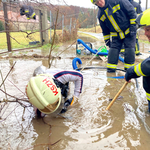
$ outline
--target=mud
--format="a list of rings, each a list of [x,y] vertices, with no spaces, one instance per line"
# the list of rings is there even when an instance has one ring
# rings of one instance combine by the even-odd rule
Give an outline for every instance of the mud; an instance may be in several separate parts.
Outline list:
[[[142,87],[142,78],[138,78],[138,89],[137,89],[134,78],[127,86],[120,95],[120,98],[117,99],[108,111],[105,110],[109,104],[111,99],[113,99],[125,82],[124,79],[116,79],[111,77],[121,76],[125,74],[120,71],[111,74],[107,73],[105,69],[90,69],[88,70],[83,70],[84,80],[83,89],[79,101],[73,104],[64,115],[65,119],[60,116],[54,117],[46,115],[43,119],[38,119],[35,115],[32,107],[27,107],[24,109],[19,103],[11,102],[6,105],[0,114],[1,118],[0,123],[0,149],[5,150],[27,150],[31,149],[36,150],[80,150],[113,150],[149,150],[150,144],[149,140],[150,136],[150,115],[147,111],[147,102],[145,92]],[[25,92],[25,88],[35,68],[41,65],[48,67],[48,59],[44,57],[40,58],[31,57],[30,59],[19,58],[6,59],[0,59],[0,66],[3,78],[5,78],[13,64],[16,63],[13,69],[6,79],[5,84],[6,93],[8,93],[12,96],[23,99],[27,99]],[[70,70],[72,70],[72,61],[76,56],[76,51],[75,49],[76,45],[73,46],[60,55],[61,59],[54,59],[52,66],[52,68],[60,68]],[[149,56],[149,45],[147,44],[140,43],[140,48],[143,55],[136,57],[136,63],[140,62],[144,59]],[[97,57],[90,62],[89,66],[106,66],[106,62]],[[36,50],[26,52],[31,56],[35,54],[43,57],[43,52],[40,50],[34,49]],[[14,101],[14,97],[7,96],[1,91],[0,98],[2,102],[5,98]],[[54,56],[65,49],[68,45],[64,45],[51,54]],[[97,41],[92,41],[96,48],[104,44],[101,40]],[[89,58],[83,59],[84,57],[80,57],[84,66],[93,56],[93,55]],[[73,95],[74,84],[70,83],[70,96]],[[118,67],[123,69],[123,63],[119,61]],[[85,39],[84,37],[83,41],[90,41],[90,39]],[[27,103],[23,103],[27,106],[31,106]],[[4,90],[4,85],[0,88]],[[4,105],[1,101],[1,107]]]

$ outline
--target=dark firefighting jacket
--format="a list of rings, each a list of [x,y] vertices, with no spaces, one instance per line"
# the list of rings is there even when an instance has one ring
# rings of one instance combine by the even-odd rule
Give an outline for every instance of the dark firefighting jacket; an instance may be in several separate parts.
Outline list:
[[[125,76],[126,81],[128,81],[133,78],[137,78],[141,76],[143,76],[143,87],[146,92],[147,99],[150,100],[150,57],[146,59],[143,61],[143,62],[129,68],[126,73]]]
[[[36,19],[36,15],[32,6],[24,5],[20,8],[20,15],[26,15],[27,19]]]
[[[141,5],[133,0],[129,0],[132,5],[133,5],[136,12],[138,14],[142,13],[142,10]]]
[[[98,17],[103,34],[105,42],[107,42],[110,38],[110,36],[117,36],[121,39],[123,39],[130,33],[130,29],[134,29],[136,33],[136,26],[135,21],[136,17],[136,13],[132,4],[127,0],[105,0],[105,7],[102,7],[104,8],[99,7]]]

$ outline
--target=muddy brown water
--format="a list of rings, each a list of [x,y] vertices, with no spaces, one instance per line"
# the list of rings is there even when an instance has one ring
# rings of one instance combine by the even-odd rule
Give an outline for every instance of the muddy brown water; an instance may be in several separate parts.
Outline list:
[[[32,106],[25,109],[18,103],[9,103],[5,106],[0,114],[1,115],[0,126],[0,149],[5,150],[27,150],[31,149],[36,150],[85,150],[131,150],[149,150],[150,144],[149,140],[150,136],[150,115],[147,111],[147,102],[145,92],[142,87],[142,78],[138,78],[138,90],[134,80],[129,84],[127,86],[120,95],[122,98],[116,100],[109,110],[105,111],[110,102],[109,99],[113,99],[125,82],[124,79],[115,79],[111,77],[124,75],[122,72],[118,71],[112,74],[108,73],[103,69],[91,69],[82,71],[84,78],[83,89],[78,102],[74,103],[64,115],[66,119],[59,117],[55,118],[47,115],[44,119],[44,121],[35,117]],[[26,98],[25,91],[25,87],[33,73],[33,70],[38,66],[43,65],[48,67],[48,63],[46,58],[31,59],[16,59],[4,59],[0,60],[1,71],[3,78],[7,75],[13,63],[17,62],[5,82],[5,88],[7,93],[18,98]],[[53,63],[52,68],[72,69],[72,61],[71,57],[76,57],[75,44],[72,47],[60,55],[62,59],[55,59]],[[136,62],[140,62],[149,55],[149,45],[147,44],[140,43],[140,47],[143,54],[142,56],[136,57]],[[106,66],[106,62],[104,62],[97,57],[90,62],[90,66]],[[14,97],[6,96],[2,91],[0,95],[1,101],[4,99],[14,100]],[[100,44],[103,44],[102,41],[91,41],[97,49]],[[73,94],[74,83],[70,83],[70,96],[74,95]],[[29,51],[28,54],[34,54],[32,53],[43,54],[40,50],[34,50],[33,52]],[[82,67],[91,59],[82,59]],[[66,49],[66,45],[59,47],[58,51]],[[123,63],[119,61],[118,67],[123,68]],[[86,43],[89,39],[81,37]],[[54,56],[59,52],[53,52]],[[4,89],[3,85],[0,89]],[[1,108],[3,105],[1,102]]]

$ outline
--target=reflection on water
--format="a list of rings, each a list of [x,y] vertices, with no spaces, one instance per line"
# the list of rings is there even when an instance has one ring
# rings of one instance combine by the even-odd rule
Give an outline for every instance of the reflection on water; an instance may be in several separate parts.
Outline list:
[[[33,112],[33,108],[31,107],[24,108],[18,103],[8,103],[0,114],[1,115],[0,126],[1,131],[0,134],[0,149],[6,150],[9,149],[16,149],[20,150],[31,149],[40,150],[42,149],[47,150],[49,145],[49,149],[58,150],[81,150],[85,149],[90,150],[92,149],[97,150],[139,150],[143,149],[148,150],[150,146],[149,142],[150,134],[150,116],[147,112],[147,102],[145,93],[142,87],[142,78],[138,78],[139,89],[136,88],[135,81],[127,85],[121,94],[122,99],[117,99],[108,111],[105,110],[110,103],[109,99],[112,99],[117,93],[125,82],[124,79],[119,79],[109,78],[107,77],[118,76],[120,72],[111,74],[107,73],[105,69],[93,69],[89,70],[83,70],[84,79],[83,92],[80,97],[79,102],[77,102],[64,114],[68,119],[60,118],[62,117],[53,118],[50,116],[45,116],[44,121],[36,118]],[[47,59],[35,60],[15,60],[0,60],[1,64],[0,66],[3,77],[7,75],[11,67],[14,63],[16,61],[14,68],[8,76],[5,82],[6,92],[18,98],[26,98],[25,93],[25,88],[32,74],[34,69],[40,65],[48,66]],[[72,69],[72,60],[68,57],[75,57],[75,46],[74,46],[62,54],[60,59],[55,59],[53,63],[52,68]],[[103,66],[106,64],[101,60],[97,58],[92,61],[90,65],[99,66]],[[74,85],[70,84],[71,89],[69,94],[73,94]],[[0,97],[2,101],[5,97],[5,94],[1,92]],[[83,59],[82,62],[84,66],[89,59]],[[14,100],[14,97],[7,96],[9,100]],[[123,67],[122,62],[119,62],[119,66]]]

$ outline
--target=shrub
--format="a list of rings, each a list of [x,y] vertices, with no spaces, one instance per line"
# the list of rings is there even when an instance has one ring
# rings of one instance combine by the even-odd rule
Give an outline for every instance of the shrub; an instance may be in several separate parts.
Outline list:
[[[3,31],[4,30],[4,26],[2,21],[0,21],[0,31]]]

